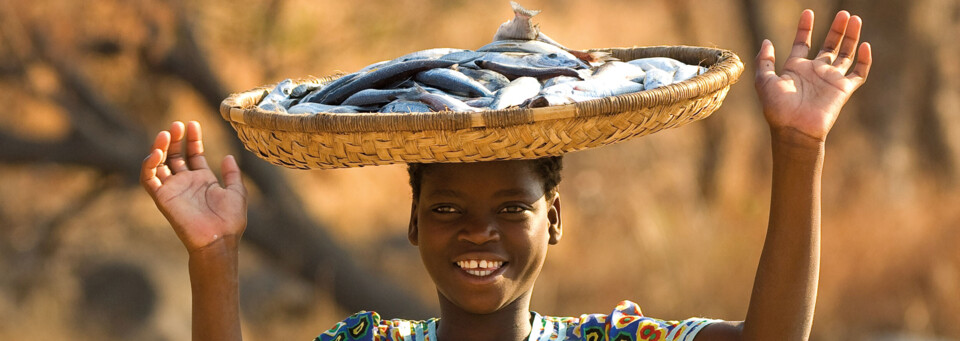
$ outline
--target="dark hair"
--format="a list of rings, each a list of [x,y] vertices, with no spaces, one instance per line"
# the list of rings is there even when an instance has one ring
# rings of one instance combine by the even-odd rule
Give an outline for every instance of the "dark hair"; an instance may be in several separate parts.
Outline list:
[[[557,187],[561,180],[562,160],[562,156],[553,156],[534,159],[529,161],[533,162],[534,171],[539,175],[543,182],[544,193],[549,197],[556,193]],[[414,163],[409,163],[407,169],[409,176],[409,182],[411,187],[414,201],[418,199],[420,193],[422,176],[424,169],[430,164]]]

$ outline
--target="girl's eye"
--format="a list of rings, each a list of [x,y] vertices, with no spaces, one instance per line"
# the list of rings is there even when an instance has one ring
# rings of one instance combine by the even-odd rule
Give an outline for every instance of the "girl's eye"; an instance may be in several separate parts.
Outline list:
[[[436,213],[440,213],[444,214],[449,213],[457,213],[457,209],[451,206],[439,206],[433,208],[432,211]]]
[[[522,213],[527,210],[525,207],[519,206],[508,206],[501,209],[501,213]]]

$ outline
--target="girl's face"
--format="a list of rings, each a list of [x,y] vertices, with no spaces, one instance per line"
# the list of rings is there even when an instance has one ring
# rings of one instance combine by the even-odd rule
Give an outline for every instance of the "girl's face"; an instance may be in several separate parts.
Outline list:
[[[501,161],[459,164],[437,164],[428,166],[422,174],[420,199],[413,203],[409,233],[410,242],[419,247],[423,263],[443,298],[465,311],[476,314],[492,313],[529,294],[545,260],[548,244],[556,244],[561,236],[559,196],[545,198],[542,179],[533,170],[529,161]]]

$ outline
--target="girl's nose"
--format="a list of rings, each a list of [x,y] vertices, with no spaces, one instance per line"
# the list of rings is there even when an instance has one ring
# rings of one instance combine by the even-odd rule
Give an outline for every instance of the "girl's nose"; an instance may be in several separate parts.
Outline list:
[[[499,240],[500,234],[495,219],[485,218],[470,219],[472,220],[470,222],[461,228],[458,238],[461,241],[469,242],[477,245],[481,245],[490,242]]]

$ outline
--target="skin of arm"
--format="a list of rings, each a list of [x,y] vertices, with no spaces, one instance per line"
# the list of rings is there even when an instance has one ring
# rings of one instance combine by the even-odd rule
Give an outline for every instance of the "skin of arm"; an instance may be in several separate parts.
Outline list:
[[[810,49],[814,15],[812,11],[806,9],[801,16],[793,48],[780,75],[775,72],[774,48],[769,41],[764,40],[756,60],[756,88],[762,103],[764,115],[770,127],[773,158],[771,205],[768,229],[757,271],[747,315],[744,322],[711,325],[697,336],[697,340],[808,340],[811,330],[816,300],[820,260],[820,239],[821,179],[826,137],[836,120],[842,107],[857,88],[864,83],[872,63],[871,49],[868,43],[859,44],[862,19],[843,10],[837,14],[820,52],[812,59],[806,59]]]
[[[142,163],[140,182],[171,225],[188,252],[193,305],[192,322],[193,340],[241,340],[238,287],[238,245],[246,224],[246,190],[241,181],[240,170],[233,156],[227,156],[223,161],[221,169],[224,182],[222,187],[216,177],[207,165],[203,152],[201,130],[198,122],[189,122],[186,126],[180,122],[174,122],[169,130],[158,133],[151,152]]]

